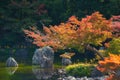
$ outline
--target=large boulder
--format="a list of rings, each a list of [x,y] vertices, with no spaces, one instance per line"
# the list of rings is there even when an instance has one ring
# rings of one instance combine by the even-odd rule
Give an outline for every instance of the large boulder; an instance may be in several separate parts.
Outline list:
[[[9,67],[18,67],[18,64],[14,58],[10,57],[9,57],[6,62],[6,66]]]
[[[54,53],[53,49],[48,46],[38,49],[37,48],[33,56],[32,60],[32,64],[39,65],[43,68],[49,68],[53,66],[54,54]]]

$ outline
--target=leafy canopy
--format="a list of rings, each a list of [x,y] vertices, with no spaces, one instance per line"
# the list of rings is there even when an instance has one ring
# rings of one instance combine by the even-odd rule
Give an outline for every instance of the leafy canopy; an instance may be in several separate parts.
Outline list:
[[[120,37],[120,15],[116,16],[113,16],[111,17],[113,30],[113,33],[115,37]]]
[[[114,38],[112,39],[114,40],[110,41],[109,46],[106,50],[106,53],[111,52],[109,53],[113,53],[120,54],[120,37],[118,38]]]
[[[119,80],[120,78],[119,74],[118,76],[119,73],[117,73],[120,69],[120,55],[109,54],[109,57],[106,57],[104,60],[103,62],[103,60],[99,61],[99,66],[98,64],[97,69],[101,71],[101,72],[110,73],[109,77],[105,80]]]
[[[33,38],[33,44],[35,44],[40,47],[46,46],[50,46],[54,48],[53,49],[57,50],[57,49],[74,48],[80,51],[83,50],[84,50],[85,45],[91,44],[96,45],[101,45],[101,42],[105,40],[105,39],[110,37],[112,36],[111,31],[111,21],[109,20],[105,20],[107,19],[103,18],[102,14],[98,13],[100,12],[96,12],[91,15],[86,17],[87,18],[82,18],[82,20],[78,20],[77,17],[73,16],[72,15],[66,23],[61,23],[60,25],[50,26],[49,28],[45,26],[43,28],[43,32],[39,32],[35,29],[33,28],[30,30],[24,30],[25,34],[29,37]]]

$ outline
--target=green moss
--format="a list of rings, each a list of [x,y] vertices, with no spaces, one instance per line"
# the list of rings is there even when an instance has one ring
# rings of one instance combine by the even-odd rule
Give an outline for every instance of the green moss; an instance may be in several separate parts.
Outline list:
[[[72,76],[79,77],[86,76],[90,76],[92,70],[95,66],[95,64],[87,64],[80,63],[76,64],[70,65],[65,68],[68,74]]]

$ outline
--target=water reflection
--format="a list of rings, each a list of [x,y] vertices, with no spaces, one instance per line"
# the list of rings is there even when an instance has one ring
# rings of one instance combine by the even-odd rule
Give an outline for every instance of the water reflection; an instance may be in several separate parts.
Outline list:
[[[52,76],[54,72],[54,69],[52,68],[42,68],[34,66],[32,68],[33,75],[34,74],[38,80],[44,79],[45,80],[50,79]]]
[[[60,76],[57,75],[57,69],[55,68],[41,68],[35,65],[36,66],[28,66],[14,67],[5,67],[1,68],[0,66],[0,80],[58,80],[56,79]]]
[[[19,67],[6,67],[7,72],[9,75],[13,75],[16,71],[18,68]]]

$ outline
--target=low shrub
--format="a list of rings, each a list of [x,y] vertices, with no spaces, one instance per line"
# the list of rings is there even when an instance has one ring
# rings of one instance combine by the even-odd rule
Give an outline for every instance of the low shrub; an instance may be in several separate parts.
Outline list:
[[[87,64],[79,63],[78,64],[74,64],[70,65],[65,68],[67,72],[67,74],[72,76],[79,77],[86,76],[90,76],[91,72],[95,66],[94,64],[90,64],[86,63]]]

